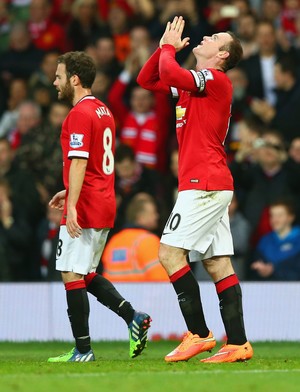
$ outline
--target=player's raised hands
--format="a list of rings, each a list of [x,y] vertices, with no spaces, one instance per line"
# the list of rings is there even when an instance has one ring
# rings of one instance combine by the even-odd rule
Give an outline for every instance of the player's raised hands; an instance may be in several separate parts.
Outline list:
[[[174,46],[177,52],[181,50],[189,44],[190,37],[186,37],[182,40],[182,34],[184,29],[185,23],[185,22],[182,16],[175,16],[172,22],[168,22],[164,33],[160,41],[160,47],[165,44],[169,44]]]

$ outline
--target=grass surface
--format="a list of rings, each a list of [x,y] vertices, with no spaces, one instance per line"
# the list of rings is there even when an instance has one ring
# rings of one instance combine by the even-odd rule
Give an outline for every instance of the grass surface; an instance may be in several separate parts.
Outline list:
[[[178,342],[164,341],[149,342],[147,350],[139,357],[130,360],[128,356],[128,344],[124,342],[94,342],[93,347],[97,361],[88,363],[46,363],[48,356],[54,356],[69,351],[73,346],[69,343],[62,342],[30,343],[0,343],[0,392],[53,392],[68,391],[80,392],[91,391],[104,392],[154,392],[159,391],[190,392],[194,391],[213,392],[245,392],[250,391],[275,392],[279,391],[288,392],[300,391],[300,342],[253,343],[255,354],[253,359],[245,363],[223,364],[208,364],[200,363],[199,359],[207,357],[208,353],[202,354],[188,362],[168,364],[163,361],[164,355],[177,346]]]

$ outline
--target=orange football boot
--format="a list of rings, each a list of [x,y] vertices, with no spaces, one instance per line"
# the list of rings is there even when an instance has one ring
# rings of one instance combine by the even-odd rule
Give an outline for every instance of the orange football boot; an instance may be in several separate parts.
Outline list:
[[[211,351],[216,345],[216,341],[211,331],[206,338],[202,338],[197,334],[192,334],[189,330],[184,336],[183,340],[180,345],[171,352],[165,356],[165,361],[168,362],[187,361],[192,357],[206,351]]]
[[[244,343],[246,344],[241,345],[237,345],[227,344],[223,345],[221,349],[217,353],[210,357],[201,360],[201,362],[208,363],[219,363],[232,362],[245,361],[251,359],[253,355],[253,351],[252,347],[249,342]]]

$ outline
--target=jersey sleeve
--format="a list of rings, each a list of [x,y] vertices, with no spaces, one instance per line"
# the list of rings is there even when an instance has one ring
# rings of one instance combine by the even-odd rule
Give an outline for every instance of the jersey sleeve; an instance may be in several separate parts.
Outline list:
[[[172,45],[163,45],[162,52],[160,56],[159,63],[160,79],[168,85],[170,86],[173,97],[178,97],[181,90],[185,91],[202,93],[207,92],[215,93],[215,90],[218,90],[220,85],[220,78],[215,74],[220,72],[220,71],[208,69],[194,70],[186,70],[179,65],[175,58],[176,51]]]
[[[170,87],[162,81],[160,80],[159,71],[159,60],[161,51],[159,47],[147,61],[142,68],[138,75],[137,79],[137,83],[145,89],[152,91],[161,92],[165,93],[170,94]]]
[[[159,72],[160,80],[170,87],[174,97],[176,94],[176,90],[193,91],[197,92],[202,91],[205,89],[204,79],[202,74],[195,71],[190,71],[185,69],[180,66],[176,60],[175,56],[176,52],[174,47],[172,45],[165,44],[162,48],[161,54],[159,60]]]
[[[69,118],[68,124],[69,136],[69,146],[68,157],[69,159],[76,158],[84,158],[88,159],[89,157],[90,145],[92,125],[92,120],[89,115],[80,111],[75,111],[70,113]]]

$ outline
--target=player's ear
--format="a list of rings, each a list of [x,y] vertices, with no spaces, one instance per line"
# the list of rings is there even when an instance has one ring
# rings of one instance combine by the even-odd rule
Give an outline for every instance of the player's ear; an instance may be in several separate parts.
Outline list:
[[[71,84],[74,86],[78,86],[80,84],[80,80],[78,76],[77,75],[73,75],[70,79]]]
[[[224,60],[228,58],[229,56],[229,52],[225,50],[222,50],[218,52],[218,56],[219,58]]]

